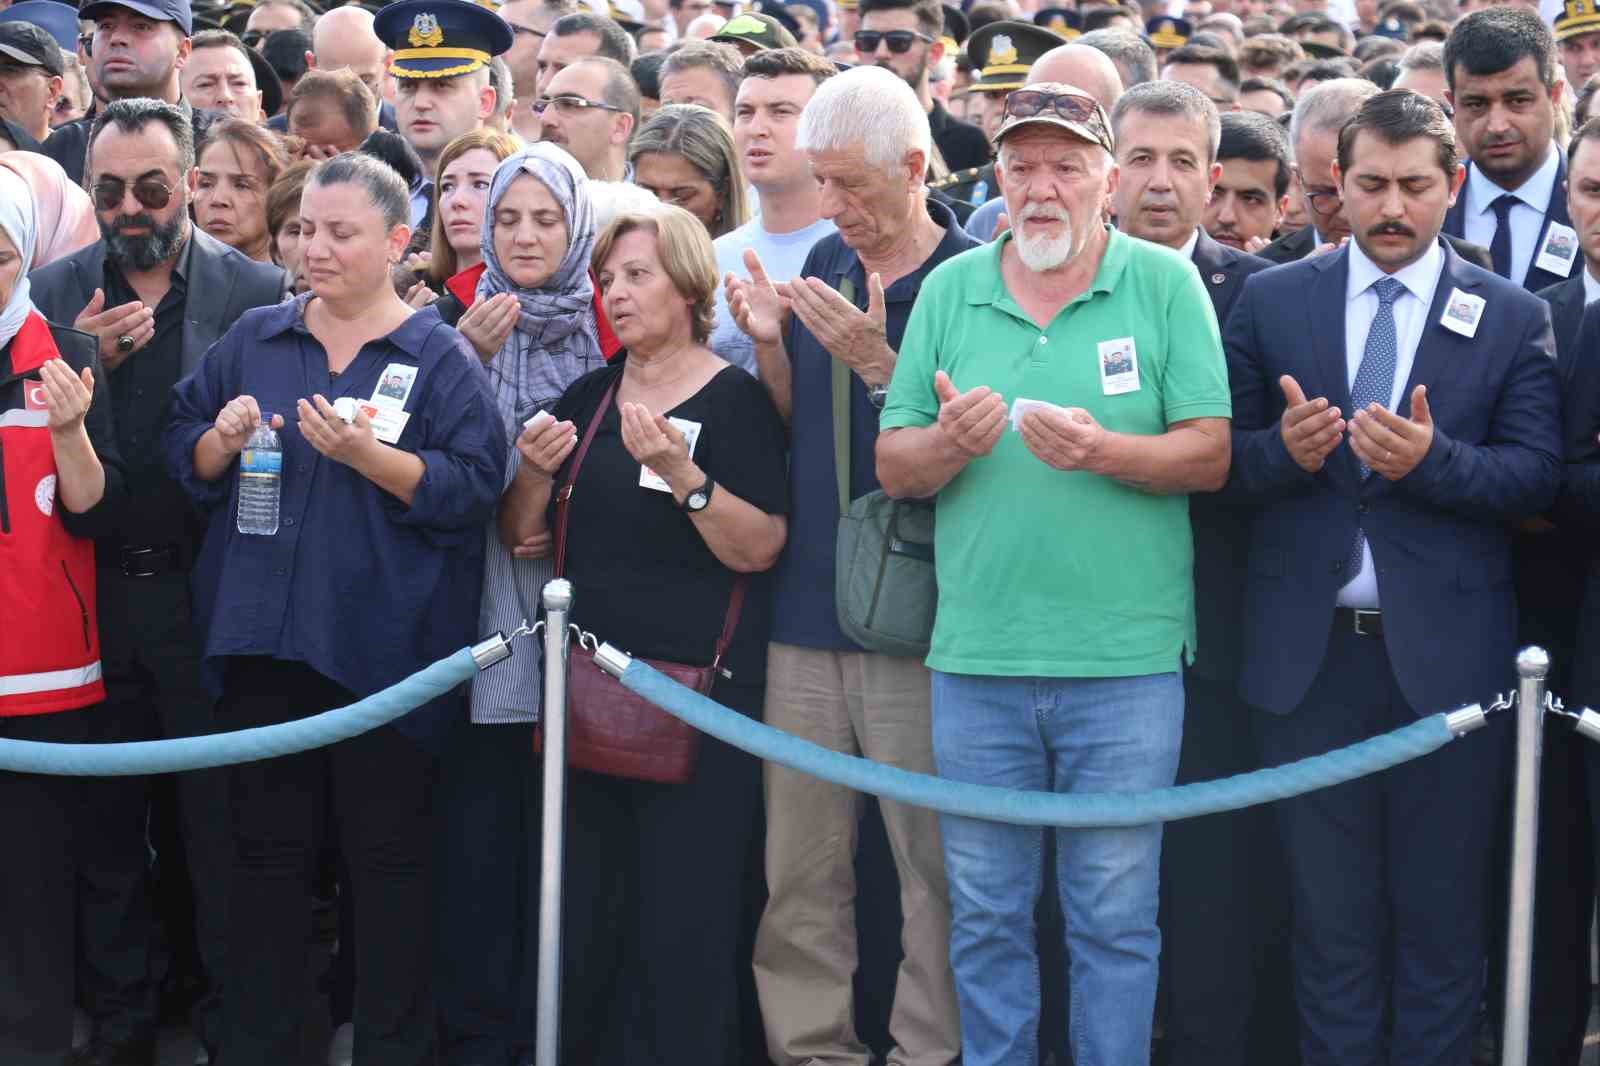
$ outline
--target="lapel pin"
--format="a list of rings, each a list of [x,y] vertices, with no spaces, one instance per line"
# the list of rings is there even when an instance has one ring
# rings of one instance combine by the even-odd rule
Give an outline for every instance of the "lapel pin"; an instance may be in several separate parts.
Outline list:
[[[1226,279],[1226,274],[1219,272],[1213,274],[1210,279],[1213,284],[1222,284]]]

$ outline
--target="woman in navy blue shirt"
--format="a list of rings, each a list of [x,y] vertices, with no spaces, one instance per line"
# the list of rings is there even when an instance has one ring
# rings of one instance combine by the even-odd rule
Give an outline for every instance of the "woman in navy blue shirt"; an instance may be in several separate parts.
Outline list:
[[[475,639],[483,561],[482,531],[500,494],[508,447],[501,421],[465,340],[433,315],[417,315],[395,295],[388,274],[408,243],[408,199],[402,180],[376,159],[347,153],[313,171],[301,204],[304,275],[312,290],[287,303],[248,312],[175,389],[164,445],[169,466],[210,518],[194,581],[206,663],[221,686],[219,717],[230,729],[269,724],[321,712],[377,691]],[[459,692],[421,708],[397,724],[322,750],[240,766],[231,770],[236,848],[223,1061],[233,1066],[279,1066],[298,1057],[306,957],[310,939],[312,870],[330,806],[354,884],[356,939],[355,1063],[401,1066],[431,1062],[434,1050],[425,879],[433,753],[451,711],[463,710]],[[272,536],[239,533],[237,456],[265,416],[283,445],[279,527]],[[348,397],[361,405],[352,423],[340,418],[334,402]]]

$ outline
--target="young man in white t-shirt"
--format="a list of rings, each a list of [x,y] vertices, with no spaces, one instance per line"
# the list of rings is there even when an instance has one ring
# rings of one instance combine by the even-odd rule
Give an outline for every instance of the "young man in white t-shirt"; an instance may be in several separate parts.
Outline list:
[[[798,48],[760,51],[747,58],[735,103],[734,138],[746,179],[759,194],[760,214],[713,242],[720,274],[749,278],[744,256],[747,248],[755,251],[770,280],[782,283],[798,275],[813,244],[836,229],[832,223],[819,218],[819,191],[805,153],[795,148],[795,131],[802,111],[821,82],[836,72],[831,62]],[[719,289],[711,347],[719,356],[756,374],[753,341],[739,329],[728,310],[725,292]]]

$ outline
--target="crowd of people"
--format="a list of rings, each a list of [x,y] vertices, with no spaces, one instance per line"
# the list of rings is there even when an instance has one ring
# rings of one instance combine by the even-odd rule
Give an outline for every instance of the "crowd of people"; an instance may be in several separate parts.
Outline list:
[[[1599,704],[1600,315],[1600,33],[1595,6],[1436,0],[1203,0],[1041,8],[1037,0],[611,0],[414,0],[313,9],[301,0],[19,0],[0,16],[0,737],[76,744],[180,737],[275,724],[347,705],[488,634],[533,619],[552,576],[574,582],[576,624],[641,658],[693,668],[716,701],[818,745],[952,781],[1042,792],[1135,792],[1297,761],[1508,690],[1518,643],[1545,645],[1568,705]],[[1261,808],[1173,824],[1045,832],[870,799],[701,737],[670,777],[575,749],[569,779],[560,1062],[614,1066],[1067,1066],[1461,1066],[1494,1058],[1511,729],[1504,719],[1405,768]],[[526,649],[387,726],[317,751],[168,778],[0,775],[0,1064],[154,1066],[161,1026],[181,1019],[203,1064],[275,1066],[305,1061],[309,1013],[327,1010],[333,1066],[526,1066],[534,1056],[542,811],[541,660]],[[1577,1066],[1588,1027],[1600,750],[1554,734],[1547,745],[1529,1062]],[[917,642],[880,640],[849,615],[862,561],[841,550],[848,517],[879,499],[903,526],[880,582],[930,575],[929,631]],[[639,715],[575,657],[572,714]],[[310,988],[314,945],[333,941],[328,971]]]

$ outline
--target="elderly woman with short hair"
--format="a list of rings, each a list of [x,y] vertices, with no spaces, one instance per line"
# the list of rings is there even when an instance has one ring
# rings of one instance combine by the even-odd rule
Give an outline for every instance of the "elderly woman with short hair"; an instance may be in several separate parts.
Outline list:
[[[766,576],[786,541],[787,492],[783,425],[761,385],[707,348],[717,277],[710,241],[702,225],[684,210],[665,206],[644,214],[622,214],[603,233],[593,253],[605,310],[626,348],[626,359],[575,381],[546,419],[523,430],[515,444],[522,460],[501,512],[502,537],[517,545],[555,527],[554,490],[574,477],[566,528],[565,573],[576,588],[574,622],[641,657],[703,666],[710,663],[737,587],[745,600],[711,697],[748,715],[761,715],[769,615]],[[739,950],[748,856],[759,808],[760,763],[744,753],[707,736],[689,781],[671,786],[573,770],[569,803],[590,845],[572,856],[576,876],[623,883],[630,905],[621,921],[597,899],[571,899],[569,926],[587,944],[586,957],[617,960],[610,988],[586,987],[568,978],[569,1036],[593,1041],[600,1061],[616,1066],[667,1062],[727,1066],[744,1060],[736,1050],[740,977],[749,960]],[[576,440],[593,426],[592,442],[578,463]]]

